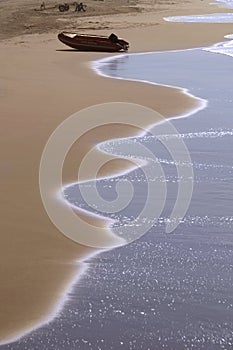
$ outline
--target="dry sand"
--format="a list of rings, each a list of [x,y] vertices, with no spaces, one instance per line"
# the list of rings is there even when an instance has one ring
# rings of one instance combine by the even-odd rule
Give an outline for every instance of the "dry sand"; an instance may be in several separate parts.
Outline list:
[[[95,59],[110,56],[106,54],[60,51],[66,48],[57,41],[55,34],[59,28],[82,27],[96,28],[99,33],[107,33],[114,30],[118,35],[130,40],[132,52],[185,48],[210,44],[223,40],[223,36],[232,32],[232,24],[184,24],[163,22],[162,17],[170,15],[216,12],[218,8],[208,5],[208,1],[151,1],[139,1],[134,3],[132,8],[115,9],[114,1],[96,2],[90,0],[90,6],[105,6],[106,13],[121,12],[129,12],[115,15],[102,15],[98,17],[75,18],[71,18],[73,14],[61,15],[46,13],[37,15],[38,11],[29,12],[28,8],[39,8],[40,1],[1,1],[1,34],[3,39],[0,43],[0,62],[1,66],[0,85],[1,113],[1,203],[0,269],[1,280],[0,299],[0,344],[18,337],[43,323],[56,308],[58,302],[80,269],[80,261],[89,253],[95,253],[93,249],[76,244],[62,235],[51,223],[43,207],[39,193],[38,174],[40,159],[46,141],[55,128],[71,114],[83,108],[99,103],[117,101],[134,102],[154,109],[167,117],[190,108],[196,102],[176,89],[104,78],[93,74],[89,62]],[[67,182],[75,179],[75,173],[81,158],[93,144],[109,138],[131,135],[135,130],[120,126],[100,128],[84,136],[74,148],[66,163],[63,180]],[[124,161],[108,164],[102,173],[113,172],[126,165]],[[87,220],[102,226],[104,222],[91,218]],[[22,19],[27,27],[22,27]],[[106,157],[98,153],[96,157]],[[109,27],[104,31],[98,28]]]

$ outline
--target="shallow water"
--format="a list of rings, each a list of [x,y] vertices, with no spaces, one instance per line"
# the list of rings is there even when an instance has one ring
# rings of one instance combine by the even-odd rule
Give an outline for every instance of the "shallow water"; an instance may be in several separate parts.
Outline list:
[[[225,6],[226,10],[226,13],[217,13],[218,8],[216,6],[216,13],[208,14],[196,15],[182,16],[166,17],[165,20],[175,22],[192,22],[196,23],[200,22],[205,23],[232,23],[233,21],[233,13],[227,13],[227,9],[233,9],[233,0],[216,0],[211,3],[211,4],[216,5],[221,5]]]
[[[220,14],[218,13],[215,13],[211,14],[197,15],[187,16],[183,16],[169,17],[165,18],[165,20],[173,22],[191,22],[195,23],[199,22],[212,23],[232,23],[233,21],[233,13],[224,13]]]
[[[224,5],[229,8],[233,8],[233,0],[215,0],[215,3],[219,3]]]
[[[175,52],[151,54],[142,59],[146,68],[146,72],[139,70],[134,75],[134,79],[151,79],[151,73],[152,71],[156,82],[171,85],[177,85],[183,87],[187,87],[191,93],[202,98],[207,99],[209,103],[207,108],[188,118],[173,120],[173,123],[185,141],[191,154],[194,167],[195,181],[199,183],[194,192],[199,200],[204,197],[200,187],[202,182],[207,183],[214,188],[216,193],[215,180],[222,184],[227,182],[230,190],[232,188],[231,183],[232,167],[233,165],[231,153],[232,147],[232,129],[233,125],[232,120],[233,89],[231,72],[233,64],[232,58],[219,55],[215,55],[199,50],[191,50],[183,52]],[[122,69],[118,69],[120,76],[127,77],[128,67],[140,65],[141,56],[127,56],[124,62],[121,60]],[[106,74],[112,74],[113,65],[108,69],[106,64],[103,72]],[[209,200],[214,195],[212,191],[208,191]],[[230,193],[226,188],[226,203]],[[215,204],[212,209],[208,208],[208,212],[215,211]],[[223,212],[228,209],[228,206],[223,206]],[[166,55],[169,57],[164,65]],[[128,143],[125,140],[121,142]]]

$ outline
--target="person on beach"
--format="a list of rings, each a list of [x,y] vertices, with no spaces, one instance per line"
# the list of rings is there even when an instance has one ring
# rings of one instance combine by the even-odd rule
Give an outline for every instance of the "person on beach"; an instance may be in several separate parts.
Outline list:
[[[45,2],[42,2],[41,6],[40,4],[40,9],[41,11],[46,9],[45,6]]]
[[[75,12],[85,11],[84,12],[86,11],[86,7],[88,7],[81,2],[82,3],[77,3],[76,1],[75,6]]]

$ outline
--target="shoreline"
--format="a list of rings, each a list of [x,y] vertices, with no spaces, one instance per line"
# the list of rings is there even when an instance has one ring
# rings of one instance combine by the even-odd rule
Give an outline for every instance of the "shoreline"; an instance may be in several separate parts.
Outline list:
[[[0,279],[6,282],[2,291],[5,302],[6,302],[6,309],[2,315],[4,324],[2,336],[4,340],[4,332],[5,334],[5,342],[0,342],[0,344],[5,344],[14,341],[11,335],[14,333],[16,334],[14,340],[18,339],[24,335],[30,333],[32,329],[35,329],[48,322],[48,304],[52,310],[56,309],[56,305],[62,300],[62,296],[64,296],[64,290],[69,282],[73,280],[75,274],[76,277],[77,271],[77,261],[85,260],[88,254],[95,254],[97,253],[80,246],[78,250],[76,245],[65,238],[61,235],[58,236],[56,229],[49,223],[38,196],[38,192],[36,189],[34,198],[30,193],[26,195],[25,202],[28,200],[31,205],[31,208],[25,218],[24,214],[21,218],[22,210],[20,210],[18,216],[15,212],[19,209],[16,204],[16,211],[13,207],[13,214],[17,221],[23,218],[23,230],[25,231],[25,227],[28,227],[27,232],[21,233],[20,240],[16,238],[14,247],[13,248],[13,255],[14,253],[16,258],[18,255],[18,260],[13,261],[12,270],[9,267],[9,256],[8,252],[12,250],[12,245],[11,239],[7,240],[6,237],[3,241],[2,247],[6,249],[6,252],[4,256],[6,260],[3,259],[3,266],[8,266],[7,274]],[[11,66],[12,60],[12,56],[9,56],[9,63],[3,65],[8,69],[6,74],[7,80],[4,76],[4,82],[6,85],[6,93],[3,97],[4,101],[3,108],[5,118],[4,122],[8,128],[7,116],[12,116],[12,112],[18,116],[22,116],[26,113],[28,117],[27,119],[23,120],[23,126],[28,126],[32,135],[29,139],[29,142],[33,141],[34,136],[38,145],[31,147],[32,151],[32,162],[34,162],[34,169],[28,169],[27,163],[29,155],[27,151],[29,143],[25,141],[23,144],[23,150],[19,149],[19,153],[12,154],[12,152],[8,153],[6,159],[12,159],[12,155],[16,165],[16,170],[19,165],[17,158],[20,154],[20,150],[26,157],[26,163],[24,160],[22,166],[24,168],[19,171],[17,184],[11,188],[13,194],[15,190],[17,198],[22,198],[21,195],[27,193],[28,188],[34,188],[35,184],[33,181],[25,181],[25,174],[32,174],[34,180],[37,172],[37,161],[41,153],[41,149],[45,143],[45,141],[55,126],[63,120],[68,110],[68,115],[71,113],[73,108],[84,108],[86,104],[90,104],[90,100],[86,100],[85,102],[78,101],[79,106],[77,106],[77,97],[75,93],[70,100],[71,104],[66,101],[64,106],[59,103],[58,107],[48,106],[42,107],[42,112],[36,111],[34,107],[38,97],[33,95],[33,91],[30,91],[33,85],[37,90],[36,96],[38,94],[38,90],[41,89],[39,95],[42,98],[47,96],[43,91],[43,86],[41,87],[40,74],[33,74],[36,81],[34,85],[29,79],[30,75],[26,76],[25,80],[23,75],[19,73],[19,78],[18,76],[15,82],[14,76],[17,72],[18,67]],[[52,56],[49,60],[53,63],[54,59],[58,66],[57,73],[61,67],[63,69],[62,73],[58,80],[68,88],[72,91],[77,86],[76,81],[77,77],[74,77],[70,74],[74,71],[74,67],[79,68],[81,64],[85,71],[82,75],[82,82],[87,81],[87,85],[92,81],[94,74],[88,69],[85,70],[87,60],[89,61],[94,56],[99,56],[94,54],[92,55],[88,54],[82,55],[81,59],[79,59],[79,66],[74,62],[76,58],[68,58],[66,54],[61,52],[61,58],[57,59],[54,54],[48,53]],[[33,267],[33,262],[34,258],[30,261],[30,255],[31,245],[29,244],[31,234],[36,224],[40,227],[39,232],[42,232],[42,238],[39,236],[39,250],[43,248],[46,244],[46,253],[37,252],[36,255],[34,270],[34,275],[36,275],[36,271],[39,271],[35,264],[40,264],[39,260],[43,262],[39,269],[43,275],[43,269],[49,266],[46,261],[49,263],[49,259],[53,260],[54,267],[52,271],[48,271],[48,276],[42,279],[42,280],[32,276],[31,269],[26,268],[28,260],[32,263],[29,265]],[[40,312],[36,307],[36,311],[31,304],[32,309],[25,310],[29,304],[34,302],[35,298],[29,299],[29,303],[23,298],[24,305],[22,310],[17,309],[17,299],[13,303],[13,308],[7,309],[7,304],[9,305],[10,301],[8,298],[12,295],[10,291],[12,288],[16,288],[18,292],[26,297],[30,295],[26,293],[28,289],[31,296],[34,292],[38,303],[38,293],[42,293],[42,298],[39,302],[40,306]],[[116,81],[109,83],[104,83],[102,78],[94,78],[98,82],[96,86],[91,89],[95,92],[95,88],[99,84],[104,84],[110,88],[114,89],[116,85],[119,86],[118,95],[119,99],[129,87],[135,86],[137,98],[141,92],[141,88],[134,85],[140,85],[133,82],[129,84],[121,81],[119,85]],[[32,64],[41,63],[41,60],[37,58],[35,63],[35,55],[31,54],[29,58],[24,56],[29,52],[24,46],[24,42],[20,46],[22,51],[20,55],[20,65],[24,67],[23,73],[26,71],[25,64],[28,67],[27,63],[30,63],[29,68],[30,73],[34,72],[35,66]],[[35,114],[34,123],[41,115],[44,115],[45,121],[43,124],[42,130],[39,130],[39,139],[37,135],[38,130],[33,130],[34,124],[30,120],[31,114]],[[145,87],[144,97],[146,101],[145,104],[154,105],[154,86],[150,87]],[[17,130],[10,134],[10,139],[8,145],[8,147],[13,145],[15,151],[19,141],[22,139],[22,135],[18,135]],[[20,261],[20,267],[18,267],[18,273],[24,276],[25,284],[20,286],[20,280],[15,279],[12,286],[12,275],[15,276],[15,264]],[[12,217],[12,212],[8,211],[6,215],[6,225],[3,226],[4,233],[7,228],[10,229],[11,235],[15,232],[18,232],[16,225],[12,227],[7,220]],[[169,98],[168,93],[170,89],[163,89],[158,87],[162,97],[162,102],[158,105],[162,110],[164,107],[164,101]],[[179,106],[175,102],[164,111],[166,116],[170,116],[175,108],[177,114],[179,111],[181,102],[179,100]],[[0,44],[11,49],[9,55],[16,52],[15,46],[11,46],[10,42],[16,43],[20,39],[16,38]],[[37,38],[39,47],[44,52],[50,48],[48,41],[39,42],[41,38]],[[12,317],[15,312],[19,312],[22,318],[21,317],[22,327],[16,319],[15,325],[12,325]],[[55,90],[55,93],[51,94],[52,100],[56,101],[57,97],[55,98],[57,92],[59,96],[63,96],[63,88]],[[48,277],[55,274],[56,276],[56,270],[58,275],[55,279],[55,284],[48,283]],[[62,274],[60,269],[56,265],[56,261],[62,261],[65,267]],[[5,175],[10,177],[8,183],[7,178],[3,178],[10,187],[11,181],[15,181],[14,177],[9,176],[8,170]],[[36,229],[34,237],[33,235],[32,245],[38,242],[38,229]],[[56,86],[57,80],[56,79],[47,87],[49,91]],[[9,104],[13,95],[14,101],[19,102],[18,106],[20,111],[18,111],[16,102],[16,106]],[[38,290],[32,288],[33,280],[38,288],[38,283],[44,287]],[[26,87],[24,87],[25,97],[19,89],[22,83],[26,83]],[[108,139],[108,134],[106,130],[98,137]],[[113,90],[113,94],[109,93],[105,96],[105,100],[109,101],[114,94],[114,90]],[[25,39],[29,41],[29,48],[34,46],[33,38]],[[51,69],[52,65],[50,64],[48,68],[45,67],[46,61],[42,58],[44,70]],[[92,103],[101,102],[100,95],[98,98],[94,97]],[[32,225],[27,226],[25,219],[29,222],[28,221],[31,214]],[[29,95],[32,100],[31,105],[28,106],[28,102],[26,102]],[[161,48],[172,43],[161,42]],[[188,109],[189,107],[184,103],[187,103],[187,97],[181,101]],[[22,191],[16,190],[17,185],[22,184]],[[52,115],[52,122],[47,122],[46,118]],[[24,211],[29,209],[26,204],[21,207]],[[66,58],[72,66],[67,69]],[[71,261],[75,268],[67,268]],[[87,150],[85,143],[89,143],[87,139],[84,143],[84,152]],[[9,192],[4,191],[4,195],[6,194],[5,198],[8,198]],[[23,105],[27,106],[26,111],[20,104],[20,100]],[[88,85],[84,92],[88,92],[90,88]],[[30,310],[32,312],[31,321],[28,318],[30,314]],[[68,164],[68,168],[71,169],[72,161]],[[225,29],[221,31],[227,30],[231,27],[226,25]],[[25,254],[25,262],[22,264],[24,252]],[[50,294],[46,294],[44,290],[50,290]],[[10,66],[13,68],[13,73],[9,71]],[[175,96],[181,95],[179,90]],[[9,125],[12,129],[11,119],[10,119]],[[15,89],[11,82],[16,83]],[[51,40],[49,35],[47,35],[47,40]],[[4,140],[8,141],[6,133]],[[66,177],[69,182],[70,175],[66,176]],[[213,28],[216,26],[212,25],[208,28]],[[143,45],[142,52],[145,47],[145,42]],[[129,130],[126,132],[130,133],[134,130]],[[182,43],[177,43],[178,48]],[[47,297],[47,303],[45,303],[46,295]],[[39,125],[36,122],[36,125],[39,129]],[[18,126],[22,125],[22,124],[18,122]],[[27,246],[25,251],[25,241]],[[23,310],[27,313],[23,315]],[[123,90],[120,86],[124,85]],[[214,39],[209,40],[216,42]],[[52,47],[56,48],[57,44]],[[4,52],[3,59],[6,55]],[[25,136],[28,137],[27,131]],[[24,59],[26,59],[26,63],[24,63]],[[48,79],[52,77],[48,75]],[[65,83],[62,81],[64,77]],[[10,202],[6,199],[6,203]],[[58,249],[58,253],[57,255],[56,249]],[[51,292],[55,289],[55,293]],[[58,300],[54,303],[54,299]],[[40,220],[42,217],[42,224]],[[80,278],[78,274],[77,279]],[[74,283],[78,282],[76,279]],[[171,26],[169,25],[169,31]],[[181,26],[177,26],[179,29]],[[102,55],[106,57],[108,55]],[[149,92],[149,98],[147,95]],[[10,172],[12,170],[10,166]],[[5,208],[6,211],[9,208]],[[37,214],[39,211],[39,217]]]
[[[115,80],[129,81],[132,82],[152,85],[155,86],[165,87],[171,89],[179,90],[181,94],[185,95],[192,100],[197,102],[191,103],[187,110],[179,111],[178,110],[177,115],[173,115],[169,116],[169,119],[178,119],[187,117],[194,114],[203,109],[207,107],[208,101],[198,96],[193,95],[187,88],[178,86],[155,83],[148,80],[143,80],[130,78],[114,77],[101,72],[101,68],[99,68],[99,64],[117,59],[120,59],[123,55],[119,56],[116,56],[105,58],[92,62],[92,68],[96,73],[96,74],[105,78],[109,78]],[[146,55],[163,52],[163,53],[181,51],[194,50],[198,48],[192,48],[190,49],[169,50],[161,51],[157,51],[138,53],[133,53],[128,55]]]

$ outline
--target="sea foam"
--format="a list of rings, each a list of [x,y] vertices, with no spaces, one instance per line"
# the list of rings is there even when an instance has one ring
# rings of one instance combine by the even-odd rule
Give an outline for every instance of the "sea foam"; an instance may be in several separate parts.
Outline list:
[[[204,48],[203,50],[215,53],[223,54],[229,56],[233,57],[233,34],[229,35],[226,35],[225,37],[226,39],[230,39],[232,40],[221,42],[219,43],[207,48]]]
[[[233,23],[233,13],[214,13],[212,14],[197,15],[185,16],[165,17],[164,20],[172,22],[195,23]],[[233,34],[229,34],[224,37],[225,39],[229,39],[224,41],[203,49],[203,50],[215,53],[223,54],[228,56],[233,57]],[[225,4],[227,8],[233,8],[233,0],[216,0],[215,4],[216,3],[221,3]]]
[[[211,14],[196,15],[184,16],[179,16],[169,17],[165,17],[164,20],[172,22],[176,22],[197,23],[233,23],[233,13],[215,13]]]
[[[233,1],[231,0],[214,0],[218,3],[222,3],[224,4],[229,8],[233,8]]]

